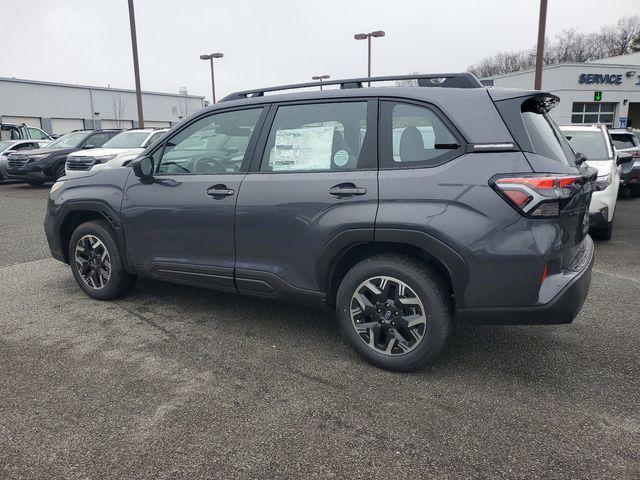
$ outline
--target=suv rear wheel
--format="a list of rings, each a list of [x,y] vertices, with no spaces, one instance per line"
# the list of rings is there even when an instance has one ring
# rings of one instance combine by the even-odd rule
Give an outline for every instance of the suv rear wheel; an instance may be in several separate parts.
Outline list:
[[[124,269],[118,247],[111,229],[106,221],[92,221],[79,225],[72,235],[69,244],[69,258],[72,272],[78,284],[87,295],[98,300],[107,300],[117,298],[129,292],[135,283],[136,277],[127,273]]]
[[[446,288],[438,275],[425,265],[411,258],[397,255],[381,255],[367,259],[356,265],[346,274],[340,285],[337,296],[337,311],[342,332],[346,339],[361,356],[371,363],[381,368],[398,371],[408,371],[416,369],[428,363],[443,349],[451,331],[452,321]]]

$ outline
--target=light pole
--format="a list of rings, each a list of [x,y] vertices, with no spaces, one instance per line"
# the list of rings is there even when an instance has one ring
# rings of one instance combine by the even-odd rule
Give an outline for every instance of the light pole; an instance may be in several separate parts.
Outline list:
[[[320,91],[322,91],[322,81],[330,78],[330,75],[326,74],[321,74],[323,75],[312,76],[313,81],[314,80],[318,80],[320,83]]]
[[[133,0],[128,0],[129,15],[131,35],[135,82],[138,118],[139,128],[144,128],[144,123],[142,102],[140,78],[138,57],[137,40],[134,7]]]
[[[538,33],[535,70],[534,89],[540,90],[542,86],[542,69],[545,35],[546,26],[547,6],[547,0],[540,0],[540,7]]]
[[[212,104],[216,104],[215,89],[214,71],[213,58],[222,58],[224,54],[220,53],[212,53],[210,54],[199,55],[201,60],[209,60],[210,62],[211,71],[212,91]]]
[[[385,36],[385,31],[374,31],[367,33],[359,33],[354,35],[354,39],[359,40],[368,40],[368,77],[371,78],[371,38],[376,36],[376,38]],[[371,82],[368,82],[368,86],[370,86]]]

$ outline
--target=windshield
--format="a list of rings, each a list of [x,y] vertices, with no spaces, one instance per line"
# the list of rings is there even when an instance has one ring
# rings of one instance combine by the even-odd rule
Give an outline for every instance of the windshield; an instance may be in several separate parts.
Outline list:
[[[73,132],[62,136],[48,145],[47,148],[61,149],[68,148],[75,148],[79,146],[82,141],[83,141],[87,134],[86,132]]]
[[[137,131],[129,131],[127,132],[123,132],[116,135],[102,145],[102,148],[137,148],[141,147],[145,140],[149,136],[149,132]]]
[[[568,130],[563,130],[563,132],[575,152],[584,155],[589,160],[608,160],[609,158],[605,137],[601,131],[590,131]]]

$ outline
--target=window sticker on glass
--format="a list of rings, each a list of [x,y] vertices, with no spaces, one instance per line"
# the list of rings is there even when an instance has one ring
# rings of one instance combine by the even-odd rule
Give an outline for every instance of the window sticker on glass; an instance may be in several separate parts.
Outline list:
[[[275,146],[271,153],[270,164],[273,171],[301,170],[329,170],[331,166],[331,159],[334,131],[336,127],[332,126],[307,127],[299,129],[288,129],[276,131]]]

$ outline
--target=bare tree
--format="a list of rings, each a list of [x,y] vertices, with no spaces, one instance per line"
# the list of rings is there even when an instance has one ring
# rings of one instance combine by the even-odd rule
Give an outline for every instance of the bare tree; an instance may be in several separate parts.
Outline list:
[[[126,104],[123,101],[121,92],[117,97],[112,97],[112,111],[114,120],[115,128],[119,129],[123,127],[123,121],[124,113],[126,108]]]
[[[566,62],[584,62],[612,56],[630,53],[636,48],[640,51],[640,15],[620,18],[615,25],[603,27],[598,33],[583,33],[575,29],[565,30],[558,34],[551,40],[545,40],[544,64],[554,64]],[[470,72],[481,78],[504,74],[527,69],[533,68],[535,64],[535,46],[529,49],[513,52],[503,52],[492,55],[469,67]]]
[[[640,34],[640,16],[636,15],[634,16],[624,17],[618,20],[616,24],[603,27],[600,32],[600,39],[607,49],[607,56],[614,56],[623,55],[631,52],[632,43]]]

